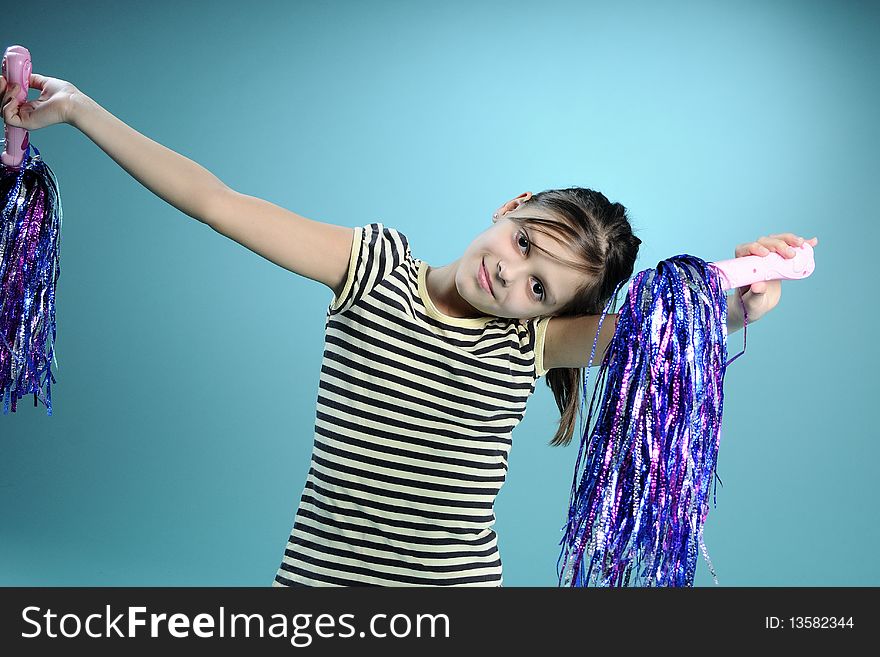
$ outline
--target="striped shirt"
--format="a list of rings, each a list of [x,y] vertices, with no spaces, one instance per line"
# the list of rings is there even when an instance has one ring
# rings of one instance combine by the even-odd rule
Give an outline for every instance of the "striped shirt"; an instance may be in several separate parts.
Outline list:
[[[411,257],[407,236],[378,222],[355,228],[346,284],[328,308],[310,467],[292,530],[272,586],[502,586],[502,568],[495,530],[494,501],[506,478],[512,431],[524,417],[526,403],[543,371],[543,345],[548,317],[525,321],[498,317],[456,318],[440,313],[426,292],[426,262]]]

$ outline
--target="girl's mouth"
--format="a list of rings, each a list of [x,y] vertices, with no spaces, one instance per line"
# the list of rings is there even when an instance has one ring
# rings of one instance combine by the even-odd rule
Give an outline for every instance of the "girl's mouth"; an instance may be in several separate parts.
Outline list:
[[[492,295],[494,299],[494,294],[488,274],[483,261],[481,261],[481,266],[478,273],[478,281],[481,287],[491,295]]]

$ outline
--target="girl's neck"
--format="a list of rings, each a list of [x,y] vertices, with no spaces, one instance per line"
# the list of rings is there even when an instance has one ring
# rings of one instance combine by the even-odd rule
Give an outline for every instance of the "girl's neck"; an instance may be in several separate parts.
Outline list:
[[[485,316],[471,305],[459,294],[455,285],[455,279],[460,261],[458,260],[439,268],[433,268],[426,264],[425,283],[428,294],[437,310],[450,317],[459,318],[477,318]]]

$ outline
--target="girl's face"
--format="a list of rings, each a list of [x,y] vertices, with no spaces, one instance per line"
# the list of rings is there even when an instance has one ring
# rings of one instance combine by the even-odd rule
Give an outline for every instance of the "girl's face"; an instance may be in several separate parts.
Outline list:
[[[564,259],[578,261],[578,256],[551,237],[519,225],[509,219],[508,215],[537,216],[548,216],[535,208],[518,209],[493,219],[493,225],[476,237],[460,259],[455,280],[456,287],[462,298],[484,315],[524,319],[552,315],[570,301],[575,291],[584,281],[585,274],[551,258],[534,247],[536,243],[542,248]],[[484,265],[492,292],[485,290],[481,282],[480,270]]]

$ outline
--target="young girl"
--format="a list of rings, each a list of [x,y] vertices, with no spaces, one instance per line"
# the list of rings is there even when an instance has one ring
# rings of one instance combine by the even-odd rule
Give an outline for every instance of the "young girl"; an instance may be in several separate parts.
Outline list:
[[[634,236],[624,207],[594,190],[577,187],[522,194],[498,207],[488,228],[478,235],[457,261],[437,269],[412,256],[406,235],[376,222],[351,229],[310,220],[260,199],[237,193],[199,165],[136,132],[66,81],[32,74],[29,85],[42,91],[39,99],[21,104],[0,76],[4,122],[30,130],[65,121],[77,127],[142,184],[176,208],[284,268],[328,286],[334,296],[327,311],[311,465],[291,532],[273,586],[426,585],[502,586],[502,568],[494,527],[493,503],[506,477],[512,431],[522,419],[538,377],[545,376],[563,416],[551,445],[568,445],[572,440],[582,383],[603,309],[619,285],[631,277],[641,241]],[[755,321],[779,303],[780,280],[739,289],[751,322]],[[787,232],[737,246],[735,257],[776,251],[789,258],[803,239]],[[616,327],[616,314],[609,313],[601,328],[593,364],[600,364]],[[729,303],[728,332],[742,328],[741,304]]]

